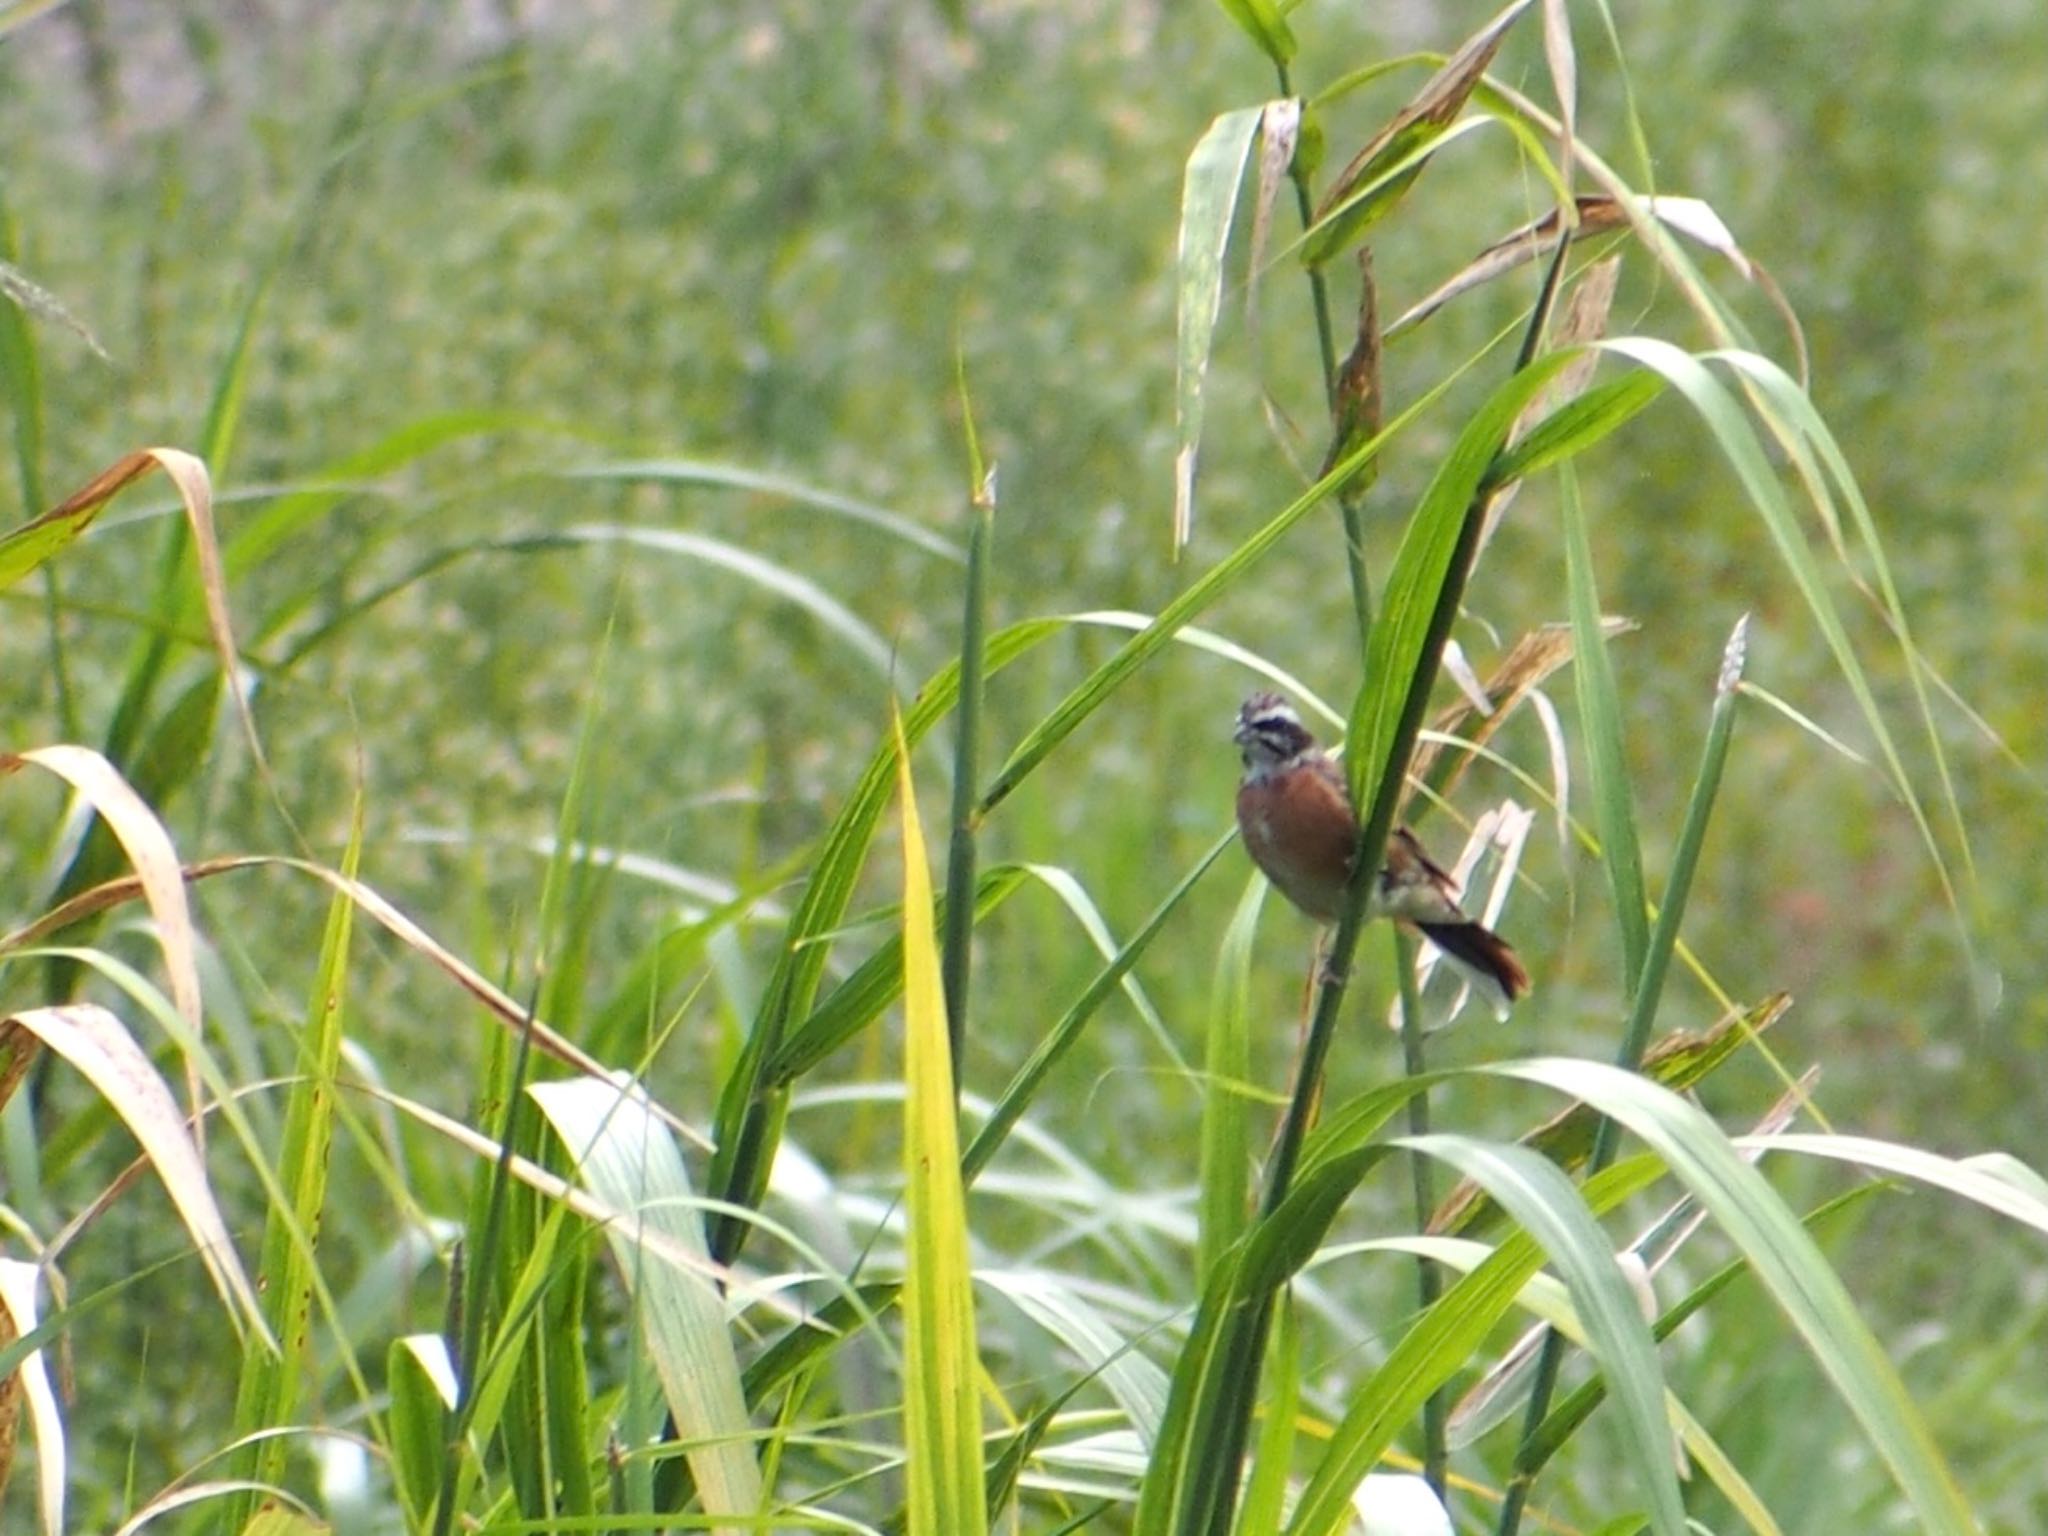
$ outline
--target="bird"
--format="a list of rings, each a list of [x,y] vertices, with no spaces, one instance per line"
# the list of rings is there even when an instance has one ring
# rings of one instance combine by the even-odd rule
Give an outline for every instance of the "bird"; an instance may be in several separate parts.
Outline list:
[[[1240,708],[1233,737],[1241,752],[1244,771],[1235,800],[1240,835],[1254,862],[1293,905],[1321,925],[1338,922],[1361,829],[1344,774],[1306,729],[1294,708],[1278,693],[1253,693]],[[1430,858],[1409,828],[1399,827],[1390,835],[1378,881],[1368,900],[1368,917],[1387,917],[1421,932],[1490,1005],[1497,1018],[1504,1020],[1512,1003],[1529,990],[1529,976],[1509,944],[1459,907],[1457,882]]]

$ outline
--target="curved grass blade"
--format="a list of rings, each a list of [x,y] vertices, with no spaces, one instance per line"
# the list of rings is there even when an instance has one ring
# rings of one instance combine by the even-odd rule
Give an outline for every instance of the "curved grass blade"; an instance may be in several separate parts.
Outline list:
[[[961,548],[901,514],[887,508],[777,474],[705,460],[682,458],[661,458],[598,463],[558,471],[563,479],[700,486],[770,497],[827,512],[876,529],[904,543],[959,565],[966,561]]]
[[[1923,1530],[1943,1535],[1975,1533],[1976,1523],[1913,1400],[1836,1273],[1798,1219],[1702,1110],[1633,1074],[1605,1064],[1550,1058],[1474,1069],[1532,1082],[1585,1100],[1647,1142],[1717,1221],[1787,1315],[1911,1503]]]
[[[1218,840],[1160,903],[1141,928],[1107,966],[1097,974],[1079,998],[1043,1038],[1009,1084],[969,1148],[962,1165],[963,1176],[971,1183],[998,1149],[1050,1071],[1069,1050],[1102,1002],[1117,988],[1196,883],[1233,840],[1235,833]]]
[[[762,1508],[763,1491],[732,1335],[719,1289],[708,1276],[709,1256],[690,1181],[674,1141],[637,1094],[610,1082],[584,1078],[526,1086],[570,1151],[585,1187],[625,1218],[606,1226],[605,1235],[628,1288],[680,1437],[692,1444],[686,1454],[697,1495],[718,1529],[742,1530]],[[650,1230],[702,1265],[690,1268],[665,1262],[645,1245]],[[720,1525],[716,1516],[742,1517],[730,1526]]]
[[[1250,147],[1265,108],[1251,106],[1217,116],[1191,153],[1184,176],[1176,271],[1177,306],[1175,494],[1171,546],[1176,558],[1191,536],[1196,458],[1202,428],[1204,383],[1221,302],[1224,257]],[[1252,5],[1270,12],[1272,0],[1239,0],[1226,6],[1256,38],[1251,15]]]

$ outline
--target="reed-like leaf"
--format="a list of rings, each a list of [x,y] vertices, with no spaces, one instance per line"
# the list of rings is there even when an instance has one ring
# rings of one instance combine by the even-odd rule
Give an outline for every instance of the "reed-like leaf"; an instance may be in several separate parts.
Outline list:
[[[932,914],[930,875],[910,770],[909,740],[899,724],[895,732],[904,860],[903,899],[906,1100],[903,1127],[907,1232],[902,1303],[905,1319],[903,1392],[909,1536],[979,1536],[987,1527],[976,1341],[964,1187],[961,1171],[954,1083]]]

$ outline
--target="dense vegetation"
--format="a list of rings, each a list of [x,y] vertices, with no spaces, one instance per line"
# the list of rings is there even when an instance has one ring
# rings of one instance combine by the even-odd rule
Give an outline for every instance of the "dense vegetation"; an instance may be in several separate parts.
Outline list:
[[[263,1486],[337,1528],[650,1529],[658,1511],[767,1507],[769,1525],[969,1530],[984,1500],[1011,1529],[1273,1529],[1335,1510],[1382,1443],[1437,1471],[1430,1386],[1469,1390],[1530,1320],[1508,1309],[1540,1250],[1481,1219],[1416,1289],[1418,1210],[1475,1170],[1547,1253],[1594,1338],[1562,1357],[1559,1439],[1522,1529],[1668,1529],[1676,1489],[1648,1438],[1667,1386],[1702,1427],[1684,1508],[1713,1531],[2048,1526],[2041,1181],[2048,1022],[2041,573],[2048,298],[2038,248],[2038,22],[2024,5],[1740,6],[1645,17],[1574,8],[1579,135],[1637,193],[1705,199],[1765,281],[1703,246],[1589,218],[1545,310],[1549,249],[1404,328],[1395,319],[1494,241],[1552,211],[1562,147],[1516,99],[1557,110],[1539,7],[1515,20],[1451,137],[1364,195],[1379,221],[1330,242],[1314,303],[1291,185],[1252,254],[1261,142],[1245,129],[1206,382],[1191,542],[1172,549],[1177,391],[1187,390],[1189,155],[1227,112],[1309,97],[1311,203],[1487,15],[1339,6],[877,5],[401,8],[270,3],[215,11],[78,0],[0,8],[0,371],[12,433],[11,529],[153,442],[203,462],[258,761],[215,646],[188,507],[156,464],[0,554],[0,753],[71,742],[104,755],[155,811],[122,810],[84,756],[47,754],[0,776],[0,1012],[29,1022],[0,1042],[6,1249],[64,1364],[66,1446],[25,1428],[0,1523],[29,1530],[59,1468],[73,1529],[243,1527]],[[1471,763],[1449,750],[1405,809],[1444,856],[1504,801],[1534,811],[1501,921],[1537,978],[1512,1020],[1395,1037],[1396,947],[1374,926],[1313,1032],[1328,1076],[1284,1220],[1253,1224],[1281,1121],[1299,1112],[1311,935],[1228,847],[1236,702],[1276,668],[1351,724],[1358,800],[1392,814],[1409,713],[1453,706],[1431,620],[1482,680],[1540,632],[1554,662]],[[1938,1157],[1882,1187],[1812,1146],[1740,1175],[1710,1124],[1583,1068],[1492,1069],[1536,1057],[1613,1061],[1633,1020],[1665,1034],[1771,1018],[1696,1086],[1730,1136],[1817,1065],[1802,1129],[1861,1134]],[[1813,417],[1736,366],[1611,354],[1540,464],[1514,460],[1518,348],[1619,254],[1608,332],[1810,368]],[[181,1100],[212,1100],[201,1195],[89,1071],[105,1030],[136,1043]],[[1505,1146],[1580,1094],[1630,1127],[1583,1202]],[[1493,1530],[1524,1436],[1519,1382],[1449,1456],[1456,1529]],[[1653,1353],[1606,1260],[1684,1188],[1711,1212],[1654,1282],[1671,1336]],[[974,928],[907,889],[891,701],[903,714],[933,879],[980,877]],[[1334,449],[1324,379],[1353,347],[1365,243],[1386,338]],[[984,684],[952,708],[973,547],[985,585]],[[1434,1189],[1387,1140],[1418,1126],[1405,1067],[1433,1068]],[[940,970],[953,999],[970,1191],[953,1187]],[[240,1265],[205,1266],[166,1185],[223,1211]],[[1237,1436],[1260,1467],[1239,1507],[1203,1480]],[[574,1053],[637,1074],[658,1114],[579,1079]],[[1514,498],[1473,568],[1455,536],[1511,484]],[[197,877],[186,943],[156,824]],[[1748,613],[1745,688],[1716,690],[1726,641]],[[643,1175],[673,1196],[640,1228],[596,1219],[644,1197]],[[1836,443],[1871,513],[1840,483],[1801,470]],[[798,1313],[831,1305],[850,1338],[829,1349]],[[1541,1144],[1579,1177],[1593,1136]],[[958,781],[979,870],[956,859]],[[66,809],[77,786],[118,835]]]

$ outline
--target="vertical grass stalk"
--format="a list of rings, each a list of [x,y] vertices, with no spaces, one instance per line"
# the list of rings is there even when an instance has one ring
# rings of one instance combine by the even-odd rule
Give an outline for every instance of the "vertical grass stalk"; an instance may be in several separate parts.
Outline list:
[[[1735,697],[1746,659],[1748,615],[1737,622],[1724,651],[1701,767],[1689,802],[1664,899],[1651,935],[1616,1063],[1626,1070],[1637,1070],[1646,1047],[1723,772],[1732,734]],[[1538,1361],[1520,1442],[1496,1527],[1497,1536],[1516,1536],[1537,1471],[1555,1448],[1542,1431],[1548,1417],[1564,1350],[1564,1337],[1553,1329],[1547,1334]],[[1613,1161],[1619,1134],[1618,1123],[1604,1115],[1599,1122],[1587,1175],[1595,1176]]]
[[[973,479],[959,673],[960,681],[941,953],[942,982],[953,1076],[957,1096],[967,1029],[976,884],[980,717],[984,686],[988,562],[993,535],[996,497],[996,472],[983,467],[970,411],[966,420]]]

